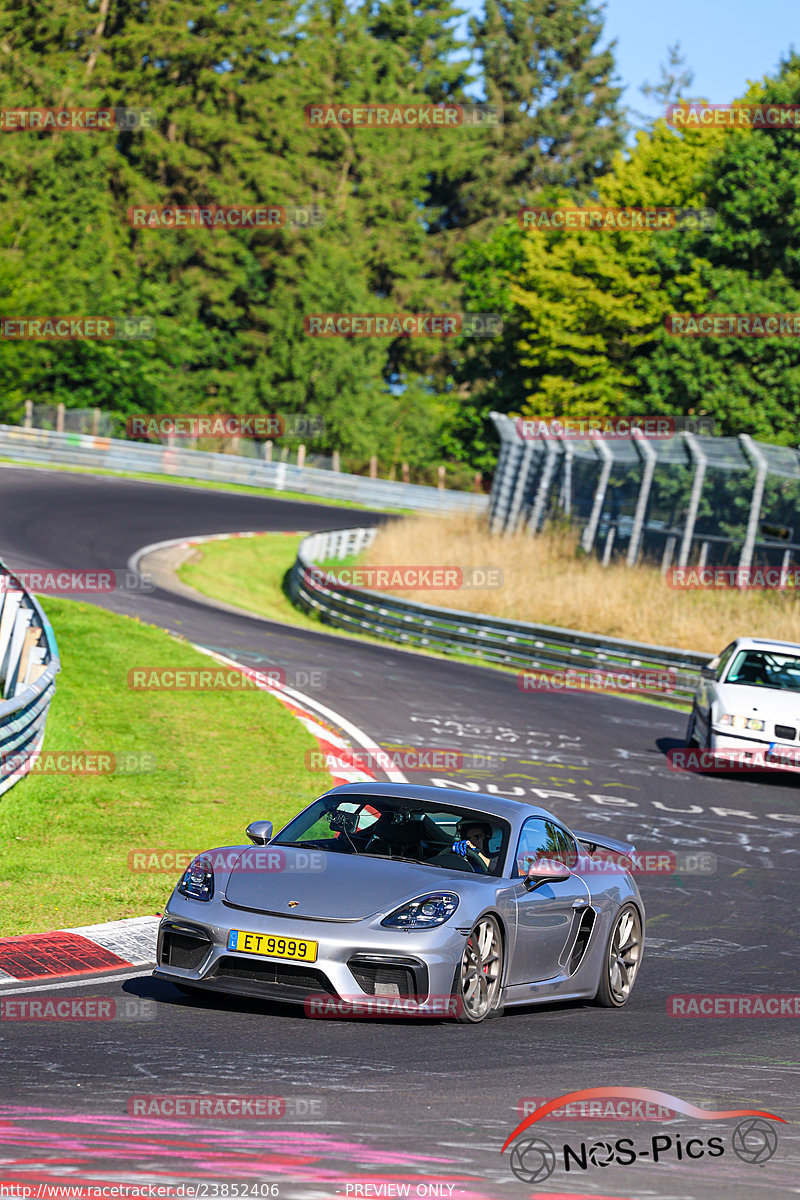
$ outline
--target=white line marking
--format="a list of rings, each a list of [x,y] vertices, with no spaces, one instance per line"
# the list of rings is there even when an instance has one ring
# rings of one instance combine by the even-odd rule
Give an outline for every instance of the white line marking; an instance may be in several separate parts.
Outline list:
[[[47,983],[47,977],[38,978],[19,982],[21,984],[25,981],[25,986],[10,988],[0,987],[0,999],[10,995],[16,995],[24,992],[58,990],[82,986],[86,986],[108,982],[121,982],[133,978],[150,977],[149,970],[156,965],[153,963],[130,972],[117,974],[100,974],[87,977],[78,977],[68,981],[55,982]]]

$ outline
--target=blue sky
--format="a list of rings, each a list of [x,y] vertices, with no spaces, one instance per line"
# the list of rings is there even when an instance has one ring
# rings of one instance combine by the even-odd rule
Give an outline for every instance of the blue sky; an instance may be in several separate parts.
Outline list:
[[[800,48],[800,3],[796,0],[764,0],[758,5],[749,0],[623,0],[605,0],[607,41],[615,37],[618,73],[626,89],[622,102],[639,111],[656,115],[638,89],[645,80],[655,84],[660,78],[660,64],[667,61],[667,48],[679,40],[687,65],[696,72],[692,93],[718,103],[728,102],[743,94],[748,82],[772,73],[793,42]],[[482,0],[460,0],[475,15],[482,9]]]

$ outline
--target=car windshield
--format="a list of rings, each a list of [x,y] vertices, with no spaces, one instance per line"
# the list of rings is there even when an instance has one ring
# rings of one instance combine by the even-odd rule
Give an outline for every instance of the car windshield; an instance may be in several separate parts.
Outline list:
[[[418,800],[382,796],[352,795],[322,797],[298,815],[273,841],[272,845],[295,845],[333,852],[424,863],[428,865],[483,874],[500,875],[505,858],[510,832],[509,822],[476,810],[442,806]]]
[[[734,658],[724,682],[728,684],[736,684],[785,691],[800,691],[800,655],[771,651],[742,650]]]

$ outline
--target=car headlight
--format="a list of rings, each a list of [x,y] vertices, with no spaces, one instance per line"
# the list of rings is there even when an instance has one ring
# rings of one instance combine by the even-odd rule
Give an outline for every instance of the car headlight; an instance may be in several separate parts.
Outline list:
[[[765,722],[759,719],[746,717],[742,715],[724,714],[719,717],[719,725],[728,725],[738,729],[750,729],[756,731],[763,731],[765,728]]]
[[[424,895],[408,902],[388,915],[381,923],[385,927],[414,930],[431,928],[441,925],[453,915],[459,905],[459,897],[453,892],[436,892]]]
[[[197,857],[187,868],[177,886],[177,890],[183,895],[189,898],[202,901],[209,901],[214,895],[214,874],[211,862],[207,857]]]

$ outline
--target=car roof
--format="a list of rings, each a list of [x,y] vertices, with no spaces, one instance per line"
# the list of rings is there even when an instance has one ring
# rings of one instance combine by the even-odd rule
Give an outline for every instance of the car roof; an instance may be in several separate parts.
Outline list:
[[[376,782],[345,784],[330,789],[325,795],[335,794],[340,797],[350,793],[355,796],[366,795],[413,799],[444,805],[451,804],[458,807],[486,812],[512,822],[522,816],[540,816],[554,820],[559,824],[564,824],[549,811],[534,805],[509,798],[478,792],[468,792],[459,788],[452,788],[423,785]]]
[[[770,648],[791,650],[800,653],[800,643],[770,639],[750,637],[742,637],[735,639],[735,644],[738,649],[766,649]]]

